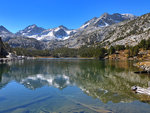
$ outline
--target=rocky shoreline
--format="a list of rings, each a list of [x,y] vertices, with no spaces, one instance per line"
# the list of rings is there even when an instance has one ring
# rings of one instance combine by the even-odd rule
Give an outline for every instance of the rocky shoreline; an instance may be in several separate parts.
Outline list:
[[[24,60],[35,59],[37,58],[33,57],[28,57],[22,56],[18,56],[16,57],[12,58],[14,57],[10,58],[0,58],[0,63],[6,63],[12,61]]]
[[[141,71],[142,72],[143,71],[144,73],[144,71],[148,73],[150,73],[150,61],[142,61],[144,62],[139,62],[134,65],[139,68]]]

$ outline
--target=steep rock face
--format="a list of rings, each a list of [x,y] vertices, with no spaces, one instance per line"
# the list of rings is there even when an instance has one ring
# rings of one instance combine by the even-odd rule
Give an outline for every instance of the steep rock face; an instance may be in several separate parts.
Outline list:
[[[142,39],[146,39],[150,38],[150,13],[149,13],[147,14],[146,14],[142,16],[137,18],[137,19],[130,21],[127,23],[118,27],[117,28],[116,30],[109,39],[105,40],[104,43],[108,42],[108,41],[113,45],[131,45],[133,46],[138,44]]]
[[[2,58],[6,57],[6,56],[8,53],[6,50],[5,46],[2,41],[1,36],[0,38],[0,58]]]

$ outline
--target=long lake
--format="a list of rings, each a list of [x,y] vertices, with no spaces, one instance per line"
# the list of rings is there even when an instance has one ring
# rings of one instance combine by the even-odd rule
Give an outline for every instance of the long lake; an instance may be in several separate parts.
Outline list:
[[[150,97],[148,96],[137,94],[131,91],[131,86],[137,85],[143,87],[148,87],[148,83],[150,79],[149,75],[140,74],[136,74],[133,72],[139,70],[133,66],[134,62],[126,61],[107,61],[79,59],[39,59],[35,60],[27,60],[15,62],[10,62],[6,64],[0,64],[0,113],[150,113]]]

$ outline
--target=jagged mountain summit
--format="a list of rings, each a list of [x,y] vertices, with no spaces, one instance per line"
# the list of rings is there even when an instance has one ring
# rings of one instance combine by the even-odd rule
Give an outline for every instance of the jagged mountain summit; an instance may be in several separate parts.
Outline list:
[[[21,30],[15,34],[18,36],[21,36],[19,35],[28,37],[33,38],[37,36],[35,35],[38,35],[44,31],[46,29],[36,26],[38,25],[32,24],[34,25],[30,25],[23,30]]]
[[[29,38],[34,38],[38,40],[45,41],[55,40],[68,39],[70,35],[74,34],[75,32],[75,30],[70,30],[62,25],[56,28],[50,29],[46,29],[39,27],[38,26],[34,24],[35,25],[31,25],[27,27],[23,30],[20,31],[15,34],[18,36],[25,36]]]
[[[45,47],[44,48],[44,43],[32,38],[29,38],[27,37],[14,34],[8,30],[3,26],[0,26],[0,38],[1,36],[3,41],[8,43],[11,47],[16,47],[29,48],[40,49],[44,49]]]
[[[40,40],[48,41],[53,40],[63,40],[67,39],[72,35],[77,32],[75,31],[77,30],[71,30],[67,28],[62,25],[60,26],[52,29],[44,30],[40,35],[39,34],[37,39]]]
[[[73,48],[79,48],[84,45],[88,45],[89,46],[102,41],[110,38],[110,36],[113,32],[113,31],[117,30],[117,26],[124,24],[137,18],[137,17],[131,14],[120,14],[116,13],[111,15],[107,13],[104,13],[103,15],[99,17],[100,18],[95,17],[92,19],[88,21],[78,29],[77,28],[77,33],[76,33],[69,38],[68,40],[54,42],[50,41],[47,47],[50,48],[66,47]]]
[[[131,14],[123,14],[115,13],[111,15],[112,14],[105,13],[102,15],[98,18],[99,17],[94,17],[94,18],[88,21],[80,27],[80,29],[84,29],[88,27],[104,27],[117,23],[127,20],[131,20],[136,18],[137,17]]]
[[[45,29],[34,24],[29,26],[22,30],[21,30],[14,34],[7,30],[4,26],[0,26],[0,36],[3,37],[3,41],[7,41],[12,38],[17,37],[32,38],[36,39],[40,41],[44,41],[59,40],[65,40],[71,37],[78,32],[82,31],[83,30],[89,30],[86,32],[91,32],[93,29],[94,27],[94,30],[98,28],[104,27],[117,23],[121,22],[125,20],[130,20],[135,18],[137,17],[131,14],[122,14],[116,13],[111,15],[107,13],[104,13],[103,15],[99,17],[100,18],[95,17],[92,19],[88,21],[79,28],[80,29],[75,30],[69,29],[65,27],[62,25],[58,27],[50,29]]]
[[[15,37],[15,35],[4,27],[4,26],[1,25],[0,28],[0,37],[2,37],[4,41],[6,41],[10,39],[11,38]]]

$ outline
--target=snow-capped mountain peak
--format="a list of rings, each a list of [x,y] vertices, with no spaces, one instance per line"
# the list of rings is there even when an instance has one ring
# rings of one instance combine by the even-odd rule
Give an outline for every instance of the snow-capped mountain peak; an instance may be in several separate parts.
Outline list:
[[[123,14],[115,13],[111,15],[112,14],[105,13],[103,14],[98,18],[96,17],[88,21],[79,28],[82,29],[86,29],[88,27],[104,27],[117,23],[121,22],[125,20],[129,20],[134,19],[137,17],[131,14]]]
[[[28,37],[33,38],[37,38],[34,36],[41,33],[46,29],[36,26],[38,25],[32,24],[34,25],[30,25],[24,29],[19,31],[19,32],[16,33],[16,35],[18,35],[21,36],[19,35]]]
[[[131,14],[122,14],[116,13],[112,14],[104,13],[99,17],[95,17],[88,21],[83,24],[80,28],[75,30],[69,29],[62,25],[59,26],[51,29],[45,29],[41,27],[39,27],[35,24],[27,26],[25,29],[19,31],[15,34],[12,33],[8,31],[5,27],[1,26],[0,27],[0,36],[4,38],[7,37],[7,39],[12,38],[10,37],[14,37],[33,38],[42,41],[60,40],[65,40],[71,37],[75,37],[80,35],[83,32],[81,31],[86,31],[86,33],[89,33],[95,30],[100,29],[104,27],[111,26],[109,25],[115,24],[121,22],[125,20],[129,20],[134,19],[137,17]]]
[[[73,30],[69,29],[62,25],[58,26],[58,27],[50,29],[44,29],[34,24],[27,27],[25,29],[18,32],[16,34],[20,36],[21,34],[21,36],[25,36],[30,38],[34,38],[38,40],[48,41],[53,40],[65,40],[69,38],[71,36],[75,34],[78,30],[82,30],[87,29],[87,28],[92,30],[94,27],[94,29],[100,27],[100,28],[103,27],[109,26],[113,24],[121,22],[125,20],[128,20],[136,18],[134,15],[130,14],[121,14],[117,13],[111,14],[105,13],[103,14],[99,17],[95,17],[88,21],[84,24],[77,30]]]
[[[74,31],[76,30],[71,30],[62,25],[61,26],[51,29],[46,30],[41,33],[38,38],[38,40],[42,40],[46,41],[58,39],[56,40],[63,40],[67,39],[76,32]]]
[[[34,38],[38,40],[48,41],[53,40],[68,39],[70,36],[71,35],[75,33],[75,32],[74,30],[70,30],[64,26],[62,25],[52,29],[46,29],[36,26],[38,25],[32,24],[34,25],[30,25],[24,29],[16,33],[16,35],[21,36],[19,35],[24,36],[30,38]]]

